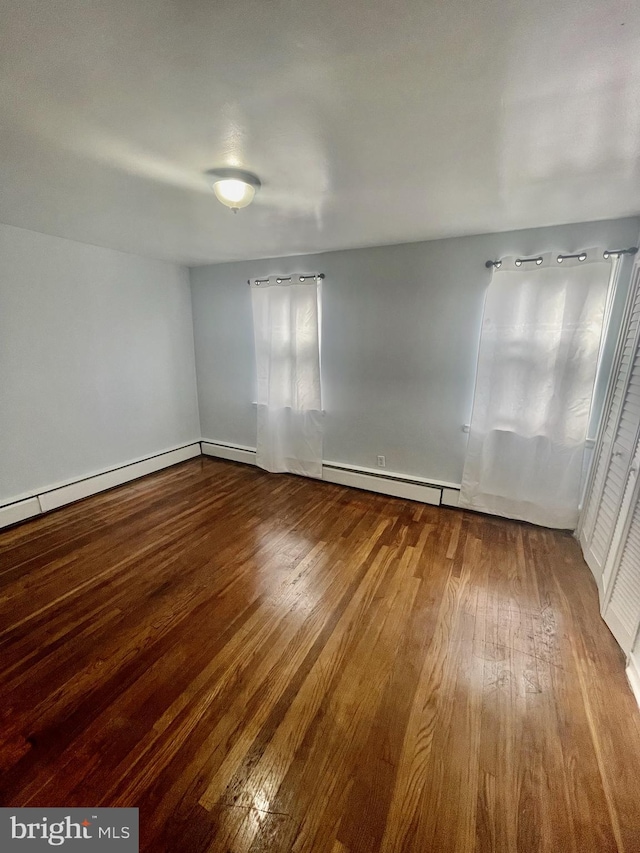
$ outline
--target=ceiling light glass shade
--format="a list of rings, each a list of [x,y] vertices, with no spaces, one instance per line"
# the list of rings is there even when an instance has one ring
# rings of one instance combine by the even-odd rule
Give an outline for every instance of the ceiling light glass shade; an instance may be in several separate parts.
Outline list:
[[[233,209],[240,209],[245,207],[251,203],[255,194],[255,188],[251,185],[235,179],[224,179],[214,183],[213,188],[215,195],[221,203]]]
[[[211,169],[207,174],[211,180],[213,191],[220,202],[234,211],[234,212],[249,205],[253,201],[256,191],[261,185],[259,178],[252,173],[243,170],[230,168]]]

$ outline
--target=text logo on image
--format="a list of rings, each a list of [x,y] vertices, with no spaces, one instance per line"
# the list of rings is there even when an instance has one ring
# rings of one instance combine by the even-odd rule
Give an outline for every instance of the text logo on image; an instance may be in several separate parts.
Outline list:
[[[54,848],[80,852],[97,850],[101,853],[139,853],[139,817],[137,808],[97,808],[92,809],[70,808],[47,808],[41,809],[28,807],[15,809],[0,808],[0,850],[7,853],[50,850]]]

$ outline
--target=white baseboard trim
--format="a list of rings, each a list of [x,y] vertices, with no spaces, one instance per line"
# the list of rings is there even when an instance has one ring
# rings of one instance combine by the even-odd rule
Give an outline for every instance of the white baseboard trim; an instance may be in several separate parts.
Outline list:
[[[203,439],[201,443],[202,451],[203,455],[211,456],[233,461],[254,465],[256,464],[256,449],[239,445],[229,445],[217,442],[213,442]]]
[[[256,448],[201,439],[201,441],[128,463],[120,467],[54,486],[0,507],[0,529],[82,499],[202,454],[252,465],[256,464]],[[378,470],[344,464],[330,461],[323,464],[323,481],[434,505],[458,506],[459,490],[457,484],[389,472],[382,473]]]
[[[28,499],[19,501],[15,503],[0,507],[0,529],[18,523],[41,513],[41,508],[37,497],[33,497]]]
[[[366,474],[373,476],[387,478],[395,480],[403,480],[412,483],[417,483],[437,488],[456,490],[459,492],[461,485],[456,483],[418,476],[408,475],[391,471],[386,469],[365,467],[346,463],[337,462],[330,460],[323,460],[323,466]]]
[[[117,469],[82,480],[64,487],[43,493],[39,497],[43,511],[48,511],[138,478],[202,454],[198,443],[157,455],[141,461],[133,463]]]
[[[639,706],[640,706],[640,671],[639,662],[635,661],[635,657],[633,654],[629,657],[626,669],[626,674],[633,693]]]
[[[27,499],[0,507],[0,528],[19,522],[42,512],[46,512],[114,487],[202,454],[199,442],[198,442],[145,458],[108,471],[89,476],[64,485],[45,490]]]
[[[416,501],[440,506],[443,483],[422,478],[412,478],[408,476],[388,472],[382,473],[378,470],[328,461],[323,463],[323,481]],[[202,451],[204,455],[255,465],[256,461],[256,448],[211,441],[203,438],[202,443]],[[448,491],[455,492],[454,484],[447,484]]]
[[[454,507],[459,507],[460,489],[450,488],[443,488],[442,493],[441,504],[445,506]]]
[[[403,479],[394,479],[385,475],[373,475],[354,470],[323,465],[323,472],[322,479],[328,482],[361,489],[387,495],[416,501],[437,506],[441,504],[441,489],[425,485],[419,482],[413,482]]]

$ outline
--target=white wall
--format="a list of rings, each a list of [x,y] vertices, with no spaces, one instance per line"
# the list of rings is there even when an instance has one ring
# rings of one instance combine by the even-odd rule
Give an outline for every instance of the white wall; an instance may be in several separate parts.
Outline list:
[[[0,505],[56,485],[194,441],[200,437],[195,380],[192,320],[188,272],[178,266],[6,226],[0,226]]]
[[[254,357],[249,278],[296,272],[323,272],[322,372],[325,415],[325,460],[375,468],[377,454],[385,455],[388,471],[460,483],[467,439],[461,428],[470,418],[483,297],[491,275],[484,265],[486,259],[515,254],[526,256],[543,251],[571,252],[596,245],[613,248],[637,245],[640,219],[626,219],[287,258],[249,261],[191,269],[198,389],[202,434],[208,440],[255,446]],[[619,318],[626,291],[621,287],[614,314]],[[625,268],[624,285],[628,284],[628,263]]]

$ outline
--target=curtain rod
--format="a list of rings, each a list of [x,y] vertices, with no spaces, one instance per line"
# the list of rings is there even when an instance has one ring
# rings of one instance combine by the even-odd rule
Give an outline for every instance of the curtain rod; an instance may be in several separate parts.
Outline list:
[[[301,274],[295,273],[287,276],[283,275],[275,276],[277,283],[290,282],[293,278],[298,277],[300,282],[304,283],[307,280],[321,280],[325,278],[325,273],[311,274]],[[253,280],[257,286],[258,285],[268,283],[273,276],[266,278],[257,278]],[[251,285],[251,279],[248,279],[246,284]]]
[[[605,260],[613,256],[630,255],[635,255],[638,251],[638,247],[631,247],[626,249],[606,250],[602,253]],[[587,251],[583,251],[572,254],[558,254],[556,258],[557,263],[561,263],[567,259],[577,259],[581,262],[587,259]],[[518,267],[526,263],[534,263],[537,265],[541,265],[543,261],[543,257],[539,254],[538,256],[526,258],[516,258],[514,263]],[[484,267],[499,269],[502,264],[502,259],[495,260],[487,260]]]

